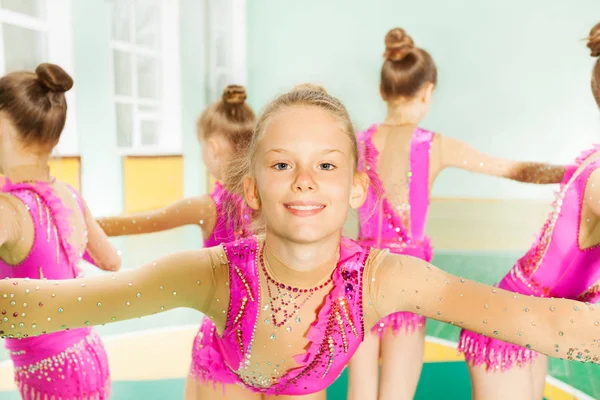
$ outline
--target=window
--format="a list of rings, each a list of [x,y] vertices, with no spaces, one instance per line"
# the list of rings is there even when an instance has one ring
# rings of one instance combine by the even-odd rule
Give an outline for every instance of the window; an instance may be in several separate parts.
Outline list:
[[[178,2],[170,0],[137,0],[123,1],[113,1],[112,18],[112,39],[111,43],[113,84],[116,122],[117,145],[124,155],[133,155],[175,154],[181,152],[179,67]]]
[[[221,97],[224,87],[230,84],[246,85],[246,0],[208,0],[207,22],[209,27],[208,44],[208,77],[207,82],[209,82],[207,97],[209,103],[214,101]]]
[[[73,76],[73,53],[71,5],[70,0],[0,0],[0,75],[15,71],[24,70],[34,71],[39,63],[48,62],[58,64]],[[74,89],[66,93],[69,108],[66,125],[59,144],[55,149],[54,155],[67,156],[79,155],[78,140],[75,127],[75,100]]]

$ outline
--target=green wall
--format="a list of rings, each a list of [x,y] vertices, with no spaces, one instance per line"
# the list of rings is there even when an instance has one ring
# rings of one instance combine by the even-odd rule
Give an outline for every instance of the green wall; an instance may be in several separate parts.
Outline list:
[[[248,2],[248,87],[253,106],[260,108],[276,94],[300,82],[310,81],[325,85],[330,92],[340,97],[349,109],[357,127],[362,129],[384,118],[385,108],[378,95],[379,75],[384,48],[383,39],[388,29],[397,26],[405,28],[419,46],[429,50],[438,65],[439,81],[430,115],[423,123],[424,127],[465,140],[483,151],[510,158],[569,162],[585,147],[600,139],[600,116],[590,93],[590,72],[593,61],[582,39],[600,18],[600,2],[596,0],[579,0],[575,3],[562,0],[507,0],[500,2],[473,0],[444,1],[440,0],[326,0],[253,0]],[[434,189],[434,195],[456,197],[486,197],[549,198],[550,190],[449,170],[441,176]]]

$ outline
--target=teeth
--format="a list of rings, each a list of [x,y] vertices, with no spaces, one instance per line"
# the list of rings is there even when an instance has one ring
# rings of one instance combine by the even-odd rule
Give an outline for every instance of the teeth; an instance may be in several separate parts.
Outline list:
[[[287,206],[288,208],[298,210],[312,210],[321,209],[325,207],[323,206],[313,205],[307,206],[293,205],[291,206]]]

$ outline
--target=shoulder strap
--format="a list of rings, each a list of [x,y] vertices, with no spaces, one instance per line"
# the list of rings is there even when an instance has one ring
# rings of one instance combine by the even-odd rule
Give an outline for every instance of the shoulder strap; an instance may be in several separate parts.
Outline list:
[[[425,226],[429,205],[429,163],[430,151],[434,133],[417,127],[411,142],[410,155],[410,170],[411,172],[409,193],[411,209],[411,226],[412,236],[416,239],[424,237]]]

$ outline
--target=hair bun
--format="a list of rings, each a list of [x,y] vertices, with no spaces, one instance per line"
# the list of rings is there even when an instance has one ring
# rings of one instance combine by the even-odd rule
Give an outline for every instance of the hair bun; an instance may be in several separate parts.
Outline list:
[[[395,61],[400,61],[415,49],[413,39],[401,28],[393,28],[385,35],[385,43],[386,49],[383,56],[386,60]]]
[[[38,66],[35,71],[38,81],[51,92],[63,93],[71,89],[73,85],[73,80],[70,75],[63,70],[60,66],[54,64],[44,63]]]
[[[232,105],[236,105],[243,104],[247,97],[246,91],[244,87],[240,85],[228,85],[223,92],[222,99],[225,104]]]
[[[590,32],[588,39],[587,47],[591,50],[591,57],[600,57],[600,22],[594,26]]]
[[[296,85],[292,89],[292,91],[305,91],[318,92],[324,94],[328,94],[326,90],[326,89],[319,85],[317,85],[310,83],[304,83]]]

